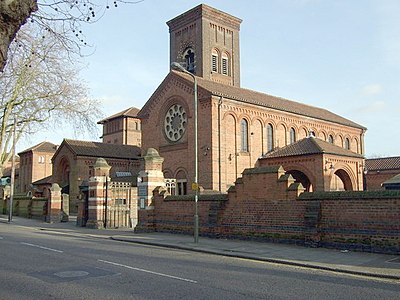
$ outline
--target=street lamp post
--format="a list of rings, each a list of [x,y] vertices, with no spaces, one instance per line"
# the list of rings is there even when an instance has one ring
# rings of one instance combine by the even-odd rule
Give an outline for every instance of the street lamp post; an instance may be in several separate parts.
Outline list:
[[[194,181],[191,188],[195,190],[195,203],[194,226],[194,243],[198,243],[199,235],[199,227],[198,204],[198,196],[199,192],[198,175],[198,105],[197,80],[195,76],[190,72],[186,70],[183,66],[176,62],[174,62],[170,65],[174,69],[183,72],[189,75],[193,78],[194,82],[194,127],[195,159],[195,174]]]

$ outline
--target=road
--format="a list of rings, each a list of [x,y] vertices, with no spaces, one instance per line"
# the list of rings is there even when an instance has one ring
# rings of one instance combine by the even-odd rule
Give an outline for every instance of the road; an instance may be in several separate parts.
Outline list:
[[[0,299],[220,299],[381,299],[399,299],[400,291],[400,282],[379,280],[274,264],[178,250],[114,241],[106,238],[45,230],[0,223]]]

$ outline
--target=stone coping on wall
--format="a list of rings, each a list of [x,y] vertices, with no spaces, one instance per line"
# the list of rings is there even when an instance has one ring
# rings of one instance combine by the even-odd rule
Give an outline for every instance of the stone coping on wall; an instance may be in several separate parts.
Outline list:
[[[285,172],[282,166],[263,166],[261,167],[253,168],[249,168],[245,169],[242,173],[243,175],[252,174],[267,174],[272,173]]]
[[[305,192],[299,195],[298,200],[366,200],[377,199],[375,200],[384,199],[400,199],[400,191],[389,190],[381,191],[343,191],[321,192]]]
[[[44,197],[39,197],[23,196],[14,196],[13,200],[16,201],[47,201],[48,199]]]
[[[228,195],[226,194],[200,194],[198,198],[199,201],[228,201]],[[168,196],[163,200],[166,201],[194,201],[195,194],[191,194],[189,195],[169,196]]]

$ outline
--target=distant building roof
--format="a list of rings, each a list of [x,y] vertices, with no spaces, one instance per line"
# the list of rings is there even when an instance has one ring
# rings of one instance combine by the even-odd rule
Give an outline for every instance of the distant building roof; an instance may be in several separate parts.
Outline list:
[[[395,184],[398,185],[400,184],[400,173],[391,178],[383,182],[383,185]]]
[[[72,140],[68,139],[64,139],[60,147],[64,145],[68,147],[74,154],[78,156],[97,157],[101,157],[105,159],[109,158],[126,159],[138,159],[141,154],[141,150],[139,147],[130,145],[124,145],[104,143],[89,141]]]
[[[278,148],[264,155],[263,158],[272,158],[294,156],[306,155],[321,154],[331,154],[350,157],[354,157],[363,158],[362,155],[343,148],[330,143],[318,138],[312,137],[307,137],[296,142],[281,148]]]
[[[365,164],[366,170],[371,171],[395,170],[400,170],[400,156],[396,156],[398,157],[387,157],[381,158],[367,159],[365,160]]]
[[[23,151],[18,153],[20,155],[29,152],[34,152],[32,151],[39,152],[44,152],[55,153],[57,149],[57,145],[54,144],[49,142],[44,141]]]
[[[382,185],[386,190],[400,190],[400,174],[397,175],[383,182]]]
[[[241,102],[262,106],[268,108],[313,118],[366,130],[366,128],[352,121],[331,112],[325,109],[312,106],[255,91],[219,83],[201,78],[202,77],[196,77],[199,89],[199,93],[209,97],[212,95],[219,96]],[[172,70],[167,76],[154,94],[162,87],[164,82],[171,78],[175,78],[186,83],[188,85],[193,85],[191,77],[184,73]],[[137,116],[145,118],[151,105],[148,101]]]
[[[38,180],[32,183],[32,185],[36,185],[51,184],[52,182],[52,175],[48,176],[44,178]]]
[[[132,107],[131,107],[113,115],[106,118],[102,120],[97,122],[97,124],[103,124],[114,119],[122,117],[133,117],[133,118],[137,117],[138,114],[140,110],[138,108]]]

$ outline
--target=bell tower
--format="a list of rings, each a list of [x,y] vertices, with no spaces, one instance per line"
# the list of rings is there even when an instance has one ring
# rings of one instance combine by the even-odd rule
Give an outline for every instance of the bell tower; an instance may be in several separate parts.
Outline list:
[[[170,34],[170,64],[173,62],[178,62],[190,72],[197,76],[220,83],[240,87],[240,64],[239,35],[241,19],[235,17],[206,5],[201,4],[167,22]]]

